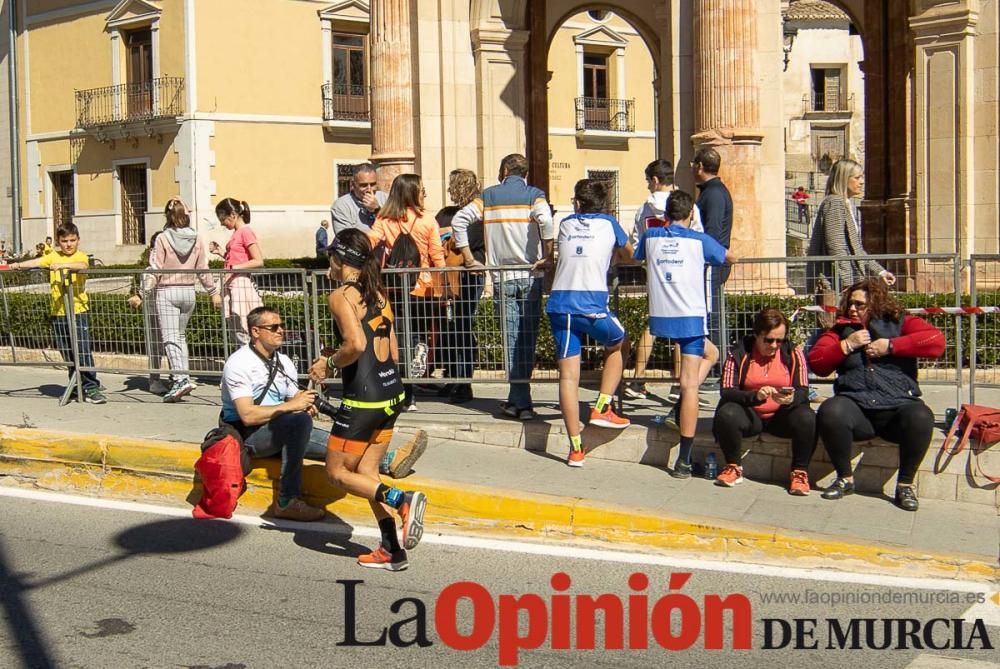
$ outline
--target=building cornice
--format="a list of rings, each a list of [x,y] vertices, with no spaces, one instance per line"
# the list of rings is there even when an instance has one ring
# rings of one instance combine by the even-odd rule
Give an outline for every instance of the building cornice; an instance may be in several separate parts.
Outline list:
[[[162,8],[156,3],[145,0],[121,0],[114,8],[105,19],[106,27],[110,30],[131,27],[131,26],[148,24],[159,19],[162,13]]]
[[[914,36],[915,44],[921,44],[960,41],[968,36],[975,36],[978,31],[979,13],[968,9],[950,10],[936,9],[919,16],[909,18],[909,26]]]

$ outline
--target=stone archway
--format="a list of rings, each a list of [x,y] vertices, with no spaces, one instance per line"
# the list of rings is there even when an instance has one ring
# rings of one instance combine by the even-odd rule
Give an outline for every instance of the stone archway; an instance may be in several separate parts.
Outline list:
[[[531,162],[534,183],[547,187],[547,47],[554,26],[569,14],[592,9],[608,9],[628,19],[653,46],[658,73],[658,149],[661,155],[682,165],[692,153],[692,141],[709,139],[713,129],[740,125],[730,119],[714,125],[698,97],[698,88],[706,74],[684,59],[697,56],[691,42],[697,39],[698,17],[707,17],[711,30],[722,30],[718,16],[747,15],[745,50],[753,50],[753,59],[767,60],[780,46],[780,0],[701,0],[697,3],[647,2],[640,8],[620,0],[593,2],[575,0],[471,0],[471,21],[480,93],[479,168],[483,174],[492,174],[501,155],[511,151],[524,151]],[[860,31],[864,50],[866,167],[865,244],[869,252],[910,252],[918,249],[912,223],[917,179],[912,160],[915,150],[914,107],[923,102],[913,90],[915,51],[910,24],[920,16],[911,16],[909,3],[882,1],[830,0],[847,13]],[[752,202],[781,202],[782,197],[767,189],[781,180],[781,150],[765,143],[779,139],[757,140],[751,127],[732,144],[732,137],[724,138],[731,146],[757,146],[761,156],[745,156],[749,165],[766,157],[768,167],[749,176],[765,190],[751,189]],[[767,207],[750,215],[748,237],[774,214]],[[938,11],[930,2],[925,13]],[[762,80],[755,74],[749,82]]]
[[[672,87],[672,79],[669,75],[670,68],[664,65],[665,44],[669,41],[666,35],[662,36],[652,27],[666,20],[666,3],[650,3],[638,9],[635,4],[610,0],[602,2],[574,0],[528,0],[527,5],[529,78],[527,82],[528,156],[534,183],[548,193],[549,187],[548,178],[549,132],[547,87],[549,76],[547,69],[548,54],[551,42],[560,26],[573,15],[592,10],[609,10],[628,22],[641,36],[652,57],[655,74],[652,84],[656,95],[658,138],[658,154],[673,160],[675,153],[669,140],[674,134],[675,119],[671,112],[672,107],[663,103]]]

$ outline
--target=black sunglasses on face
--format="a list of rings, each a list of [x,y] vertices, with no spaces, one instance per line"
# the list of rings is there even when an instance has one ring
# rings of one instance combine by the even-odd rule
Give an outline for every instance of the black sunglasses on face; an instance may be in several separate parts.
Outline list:
[[[848,308],[853,307],[858,310],[862,310],[867,308],[868,304],[867,302],[863,302],[855,300],[848,301]]]
[[[260,325],[256,326],[256,327],[267,330],[273,333],[280,331],[284,331],[284,325],[279,323],[280,324]]]

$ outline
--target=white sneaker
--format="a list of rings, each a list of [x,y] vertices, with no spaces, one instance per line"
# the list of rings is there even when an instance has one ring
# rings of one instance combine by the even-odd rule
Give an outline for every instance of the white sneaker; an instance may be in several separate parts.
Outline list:
[[[159,379],[154,379],[149,382],[148,391],[153,394],[160,395],[164,395],[170,391],[170,387]]]
[[[648,391],[644,383],[632,382],[628,382],[624,385],[623,394],[626,399],[642,400],[648,399]]]
[[[189,379],[178,380],[164,396],[162,401],[165,403],[175,403],[185,396],[198,387]]]
[[[705,409],[714,407],[715,403],[711,400],[700,395],[699,396],[698,403],[699,407]],[[667,397],[667,401],[675,404],[680,401],[680,392],[670,392]]]
[[[418,342],[414,347],[413,357],[410,363],[410,374],[411,378],[421,378],[425,375],[427,364],[427,354],[428,350],[427,345],[423,342]]]

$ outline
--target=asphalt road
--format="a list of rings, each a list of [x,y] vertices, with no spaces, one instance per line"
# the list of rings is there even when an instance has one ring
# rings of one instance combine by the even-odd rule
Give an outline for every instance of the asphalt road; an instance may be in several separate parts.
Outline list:
[[[502,653],[526,667],[997,667],[1000,651],[979,648],[1000,645],[1000,605],[988,601],[969,612],[975,590],[989,593],[1000,588],[942,581],[916,588],[916,582],[781,568],[671,561],[670,556],[432,535],[411,554],[411,569],[397,574],[356,567],[354,557],[373,543],[372,532],[362,527],[350,535],[329,525],[260,528],[251,522],[195,521],[176,511],[110,502],[111,508],[80,506],[95,501],[42,496],[0,486],[0,667],[185,667],[199,669],[240,669],[246,667],[463,667],[497,666]],[[851,618],[876,618],[870,643],[882,644],[884,619],[915,619],[920,641],[931,619],[963,619],[959,638],[977,649],[828,650],[834,624],[859,633],[859,645],[866,646],[866,623]],[[566,595],[610,595],[622,603],[625,650],[604,650],[613,635],[596,634],[596,650],[553,650],[565,628],[572,648],[580,643],[586,616],[561,613]],[[705,650],[704,646],[720,618],[710,612],[711,595],[742,594],[751,650],[733,650],[733,616],[722,616],[724,650]],[[766,649],[766,630],[772,631],[771,645],[779,645],[784,626],[809,632],[812,624],[794,619],[817,619],[812,636],[802,636],[803,645],[817,644],[817,650]],[[937,645],[955,645],[957,622],[935,623],[929,638]],[[343,647],[352,630],[358,643],[377,641],[383,629],[397,624],[383,645]],[[538,634],[539,649],[515,651],[514,636]],[[423,625],[427,646],[394,647],[389,639],[410,644]],[[670,631],[655,623],[673,602],[681,607],[673,611]],[[667,651],[656,643],[694,640],[687,650]],[[465,592],[475,598],[477,617],[473,620],[473,600],[448,597],[468,581]],[[456,651],[444,642],[485,643],[478,649]],[[633,625],[646,650],[628,650]],[[833,604],[832,597],[864,599],[868,604]],[[643,594],[657,633],[644,625]],[[764,601],[768,596],[800,597],[799,603]],[[572,581],[553,585],[553,574],[564,572]],[[631,582],[630,575],[644,573],[649,585]],[[894,631],[892,648],[902,643]],[[693,574],[685,584],[678,574]]]

